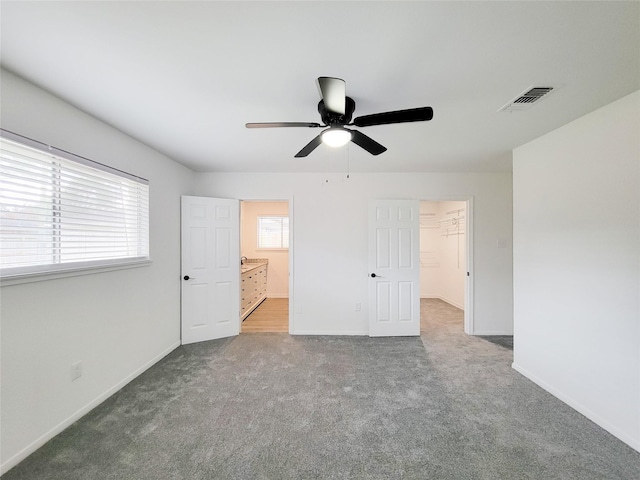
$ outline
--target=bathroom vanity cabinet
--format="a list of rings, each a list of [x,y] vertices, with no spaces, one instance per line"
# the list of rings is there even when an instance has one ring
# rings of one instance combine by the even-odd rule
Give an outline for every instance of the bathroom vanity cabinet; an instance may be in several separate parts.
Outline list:
[[[267,276],[268,262],[264,261],[254,262],[249,261],[241,266],[241,319],[243,320],[266,298],[267,292]]]

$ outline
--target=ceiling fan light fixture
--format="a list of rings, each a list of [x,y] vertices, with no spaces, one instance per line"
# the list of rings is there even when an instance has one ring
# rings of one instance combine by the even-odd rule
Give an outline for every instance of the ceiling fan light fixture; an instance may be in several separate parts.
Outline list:
[[[327,145],[331,147],[340,147],[346,145],[352,138],[352,132],[346,129],[338,127],[333,127],[326,130],[321,134],[322,142]]]

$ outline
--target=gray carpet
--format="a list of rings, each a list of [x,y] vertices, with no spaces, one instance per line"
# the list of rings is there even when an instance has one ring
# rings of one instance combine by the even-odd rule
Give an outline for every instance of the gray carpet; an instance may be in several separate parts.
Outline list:
[[[479,336],[477,337],[485,340],[508,349],[513,350],[513,336],[499,335],[495,335],[491,336]]]
[[[419,479],[530,479],[631,480],[640,478],[640,455],[618,440],[511,369],[512,350],[462,333],[462,312],[438,300],[423,300],[423,326],[420,338],[304,337],[281,334],[247,334],[234,338],[181,347],[5,475],[3,480],[36,479]]]

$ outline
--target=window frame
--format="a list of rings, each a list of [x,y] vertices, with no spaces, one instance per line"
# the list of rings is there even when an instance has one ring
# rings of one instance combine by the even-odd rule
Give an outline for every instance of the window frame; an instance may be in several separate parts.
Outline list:
[[[290,242],[289,216],[284,214],[264,214],[262,215],[257,215],[257,221],[256,250],[265,251],[269,250],[276,251],[288,251]],[[281,219],[280,228],[280,245],[284,245],[284,241],[286,237],[286,246],[275,247],[267,246],[261,246],[260,242],[261,238],[261,219]],[[287,236],[284,235],[284,224],[283,219],[287,219]]]
[[[146,216],[145,220],[146,226],[141,233],[146,234],[145,248],[142,255],[113,258],[108,258],[46,263],[26,266],[8,267],[0,268],[0,286],[11,285],[81,275],[92,274],[115,270],[140,267],[151,264],[150,249],[150,194],[149,181],[143,178],[46,144],[0,128],[0,141],[8,140],[51,156],[58,159],[94,169],[144,185],[146,190]],[[55,180],[51,181],[55,191]],[[55,249],[55,242],[51,242],[54,249]],[[60,172],[62,167],[58,167]]]

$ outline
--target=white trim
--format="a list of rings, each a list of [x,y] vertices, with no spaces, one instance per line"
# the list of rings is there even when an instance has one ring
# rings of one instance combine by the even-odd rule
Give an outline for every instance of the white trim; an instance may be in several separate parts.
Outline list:
[[[176,342],[162,352],[151,360],[143,365],[119,382],[101,394],[50,430],[16,454],[0,465],[0,476],[4,474],[42,446],[106,400],[129,383],[180,346],[180,342]]]
[[[511,332],[497,331],[477,331],[473,333],[473,336],[509,336],[513,337],[513,333]]]
[[[304,330],[300,331],[290,332],[291,335],[298,335],[305,336],[303,335],[314,336],[369,336],[368,330],[354,331],[337,331],[315,330]],[[375,338],[374,336],[370,338]]]
[[[295,228],[294,211],[294,197],[292,196],[288,199],[289,215],[289,242],[288,263],[289,285],[289,290],[288,294],[289,300],[288,304],[289,308],[288,314],[289,324],[288,328],[289,334],[294,334],[295,329],[294,302],[295,297],[294,292],[294,232]]]
[[[54,270],[47,272],[38,272],[19,274],[0,278],[0,287],[45,281],[76,276],[95,274],[119,270],[149,266],[152,264],[152,260],[140,260],[136,261],[130,261],[108,265],[85,266],[60,270]]]
[[[545,382],[535,375],[513,361],[512,368],[546,391],[559,399],[581,414],[637,451],[640,452],[640,440],[636,439],[621,431],[606,420],[589,409],[577,401]]]
[[[474,316],[474,283],[473,279],[474,269],[474,197],[469,195],[466,200],[466,210],[465,214],[466,228],[465,232],[466,242],[466,267],[465,286],[464,325],[464,332],[469,335],[478,335],[475,329]]]

